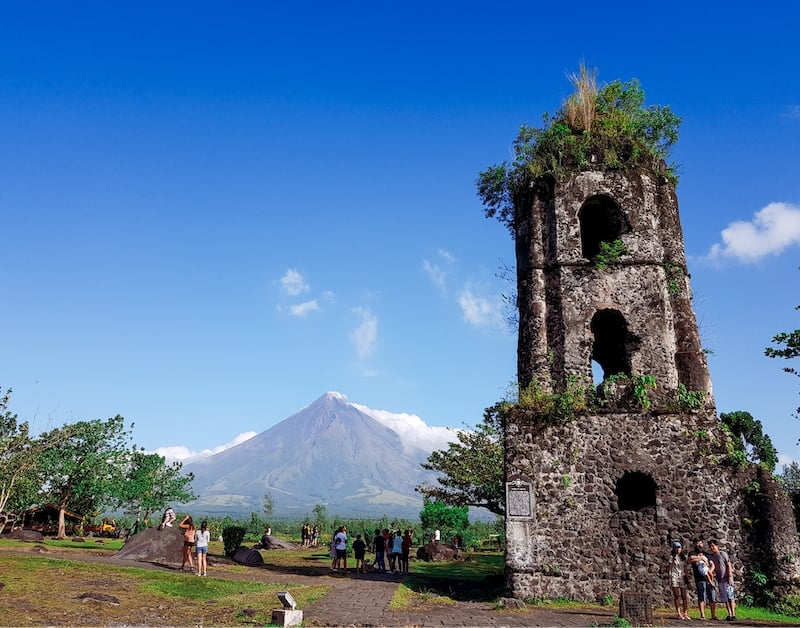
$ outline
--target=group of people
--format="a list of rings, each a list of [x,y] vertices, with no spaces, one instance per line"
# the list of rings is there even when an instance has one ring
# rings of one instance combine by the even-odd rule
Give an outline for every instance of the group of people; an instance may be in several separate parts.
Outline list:
[[[372,545],[375,556],[374,569],[386,573],[407,573],[409,569],[409,560],[410,552],[413,541],[413,530],[407,528],[404,532],[385,529],[381,530],[376,528],[372,541]],[[331,571],[337,571],[341,568],[347,571],[347,526],[339,526],[331,542]],[[357,534],[352,546],[356,572],[367,573],[366,557],[367,543],[361,534]]]
[[[319,539],[320,530],[318,525],[311,526],[309,523],[304,523],[301,532],[301,543],[303,547],[317,547]]]
[[[715,539],[708,540],[708,552],[704,547],[704,541],[698,538],[693,540],[693,549],[686,555],[681,544],[678,540],[672,543],[670,566],[670,578],[675,607],[679,619],[690,619],[688,613],[688,582],[687,567],[691,568],[698,601],[698,608],[701,619],[706,619],[706,604],[709,608],[711,620],[717,620],[717,603],[725,604],[727,612],[726,621],[736,621],[733,568],[729,555],[720,549],[719,542]]]
[[[200,528],[196,530],[192,517],[187,515],[178,525],[179,529],[183,530],[183,550],[180,570],[183,572],[188,561],[190,572],[194,572],[193,549],[197,555],[197,576],[207,576],[207,558],[210,536],[207,521],[202,521]],[[158,529],[161,530],[167,527],[173,527],[176,517],[174,510],[169,506],[163,516],[161,524]]]

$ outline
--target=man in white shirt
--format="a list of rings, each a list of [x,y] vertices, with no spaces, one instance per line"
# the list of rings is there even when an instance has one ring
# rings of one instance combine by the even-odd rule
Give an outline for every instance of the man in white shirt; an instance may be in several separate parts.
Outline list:
[[[343,563],[343,568],[346,573],[347,569],[347,539],[346,528],[345,526],[341,526],[334,537],[334,545],[336,556],[335,568],[338,569],[341,563]]]

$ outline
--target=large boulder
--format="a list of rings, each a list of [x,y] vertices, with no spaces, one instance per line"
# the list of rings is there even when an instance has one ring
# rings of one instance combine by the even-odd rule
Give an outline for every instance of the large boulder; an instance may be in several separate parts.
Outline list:
[[[128,537],[125,544],[115,557],[123,559],[169,565],[179,565],[182,560],[183,552],[183,531],[176,527],[166,527],[160,530],[156,528],[150,528]]]
[[[451,561],[459,558],[458,551],[450,545],[440,543],[436,541],[432,541],[427,544],[419,548],[417,552],[417,558],[421,560],[437,562],[444,561]]]
[[[263,535],[261,541],[254,546],[254,549],[261,549],[268,550],[272,549],[293,550],[300,548],[297,544],[285,541],[274,536]]]
[[[3,535],[3,538],[35,542],[43,542],[43,536],[41,532],[35,530],[19,529],[10,532],[7,534]]]
[[[244,546],[240,546],[233,557],[234,561],[240,564],[248,566],[259,566],[264,564],[263,558],[259,551]]]

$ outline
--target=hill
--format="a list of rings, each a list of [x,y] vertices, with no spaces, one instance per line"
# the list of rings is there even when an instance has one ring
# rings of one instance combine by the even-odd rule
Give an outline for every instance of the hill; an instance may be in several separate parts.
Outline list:
[[[261,512],[264,495],[269,491],[275,502],[275,512],[283,516],[300,518],[310,513],[316,504],[324,504],[331,514],[372,517],[389,516],[416,517],[422,507],[422,498],[414,489],[419,483],[435,481],[435,475],[419,466],[431,452],[404,444],[399,434],[352,404],[341,393],[329,392],[301,410],[250,439],[204,460],[185,464],[184,471],[195,473],[194,490],[199,499],[185,506],[191,510],[212,514],[247,515],[251,512]]]

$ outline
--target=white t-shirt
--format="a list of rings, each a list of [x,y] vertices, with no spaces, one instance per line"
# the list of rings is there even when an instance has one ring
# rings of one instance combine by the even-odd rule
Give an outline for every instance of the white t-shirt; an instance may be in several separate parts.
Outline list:
[[[334,538],[334,544],[336,550],[346,550],[347,540],[347,535],[343,532],[338,532]]]

